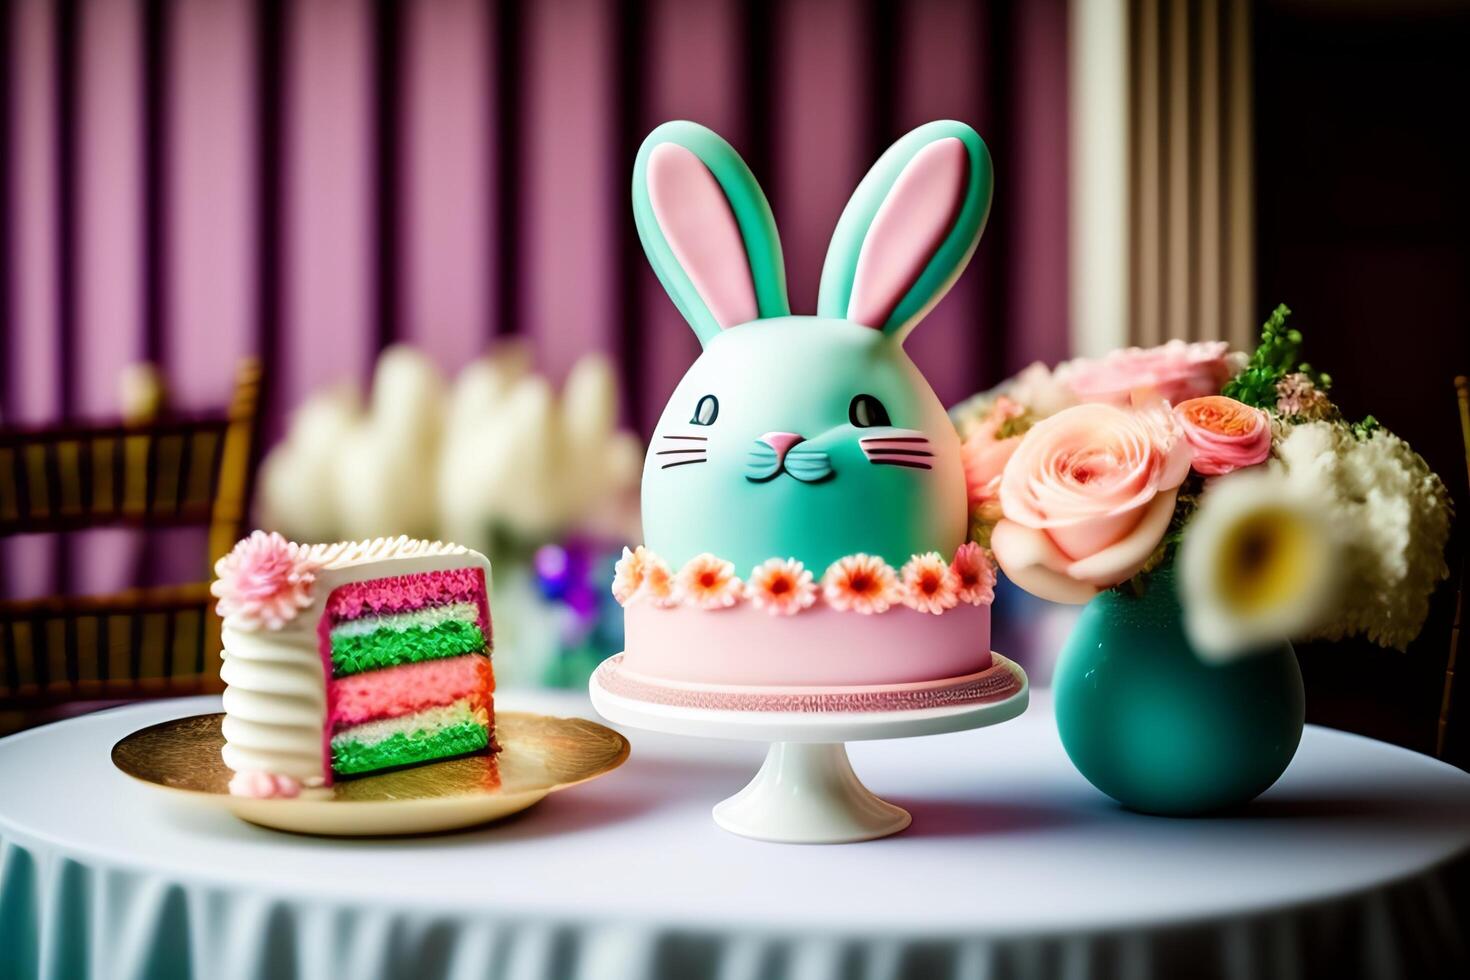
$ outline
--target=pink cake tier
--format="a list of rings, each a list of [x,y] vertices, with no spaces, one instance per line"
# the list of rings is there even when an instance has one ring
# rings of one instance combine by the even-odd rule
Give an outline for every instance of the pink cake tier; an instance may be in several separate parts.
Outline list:
[[[625,609],[625,669],[642,677],[677,682],[758,687],[839,687],[906,684],[972,675],[990,668],[990,605],[958,606],[938,616],[899,606],[880,614],[863,615],[818,605],[791,616],[774,616],[748,602],[715,611],[682,606],[663,608],[636,602]]]
[[[650,549],[625,550],[611,588],[625,610],[625,652],[601,666],[597,683],[614,695],[670,706],[737,711],[862,712],[931,708],[1006,699],[1019,691],[1023,682],[1004,660],[990,653],[990,605],[993,598],[994,570],[978,545],[964,544],[950,562],[936,552],[916,555],[897,570],[875,556],[860,554],[838,559],[818,579],[796,559],[772,559],[757,565],[743,581],[732,564],[707,553],[692,557],[676,573]]]

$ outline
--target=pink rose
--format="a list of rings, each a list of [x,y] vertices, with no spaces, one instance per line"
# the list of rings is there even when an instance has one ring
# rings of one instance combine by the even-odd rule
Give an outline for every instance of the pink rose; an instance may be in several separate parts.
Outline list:
[[[1233,373],[1227,359],[1228,344],[1222,341],[1187,343],[1180,339],[1152,348],[1131,348],[1114,351],[1099,359],[1077,359],[1057,369],[1059,378],[1081,402],[1101,402],[1127,407],[1134,392],[1150,394],[1176,404],[1191,398],[1219,393]]]
[[[1084,404],[1065,410],[1035,425],[1024,437],[1003,472],[999,494],[1003,516],[991,535],[991,548],[999,565],[1016,584],[1037,596],[1059,602],[1083,603],[1100,591],[1125,581],[1141,568],[1168,528],[1179,486],[1190,469],[1191,449],[1174,417],[1161,406],[1146,410],[1131,410],[1103,404]]]
[[[971,509],[980,511],[982,518],[990,508],[998,510],[997,500],[1001,475],[1006,464],[1020,442],[1021,436],[997,438],[998,431],[1005,423],[1021,416],[1026,409],[1008,397],[1001,396],[960,446]],[[999,518],[997,514],[987,519],[992,520]]]
[[[1268,413],[1225,396],[1214,395],[1187,400],[1176,406],[1175,413],[1181,424],[1185,438],[1194,449],[1192,468],[1203,475],[1215,476],[1261,463],[1270,453],[1272,437]]]

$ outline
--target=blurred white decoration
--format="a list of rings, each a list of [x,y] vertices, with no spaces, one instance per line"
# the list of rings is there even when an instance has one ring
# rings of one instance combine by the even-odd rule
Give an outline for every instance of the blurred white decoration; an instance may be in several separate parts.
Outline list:
[[[336,492],[337,451],[347,433],[360,423],[362,412],[361,397],[353,385],[339,385],[310,396],[293,415],[287,436],[265,457],[259,478],[262,524],[294,540],[326,542],[347,539]]]
[[[532,372],[525,349],[511,345],[466,366],[451,386],[423,354],[400,345],[383,352],[367,410],[350,386],[312,395],[294,415],[286,439],[267,456],[261,475],[262,522],[296,539],[321,541],[403,534],[450,540],[492,554],[496,534],[509,534],[521,543],[541,543],[575,531],[604,535],[615,541],[637,540],[637,492],[643,451],[635,435],[616,429],[618,390],[610,364],[601,355],[585,355],[573,368],[560,396],[546,379]]]
[[[163,412],[167,400],[165,384],[162,373],[156,364],[145,362],[138,362],[124,366],[119,375],[119,403],[123,420],[127,424],[141,424],[155,419]]]
[[[1186,629],[1194,647],[1204,659],[1221,663],[1280,641],[1284,637],[1298,637],[1319,628],[1329,614],[1336,586],[1339,548],[1333,527],[1307,481],[1295,480],[1279,469],[1242,470],[1210,481],[1179,547],[1178,584]]]
[[[443,379],[428,357],[406,346],[392,346],[383,352],[377,363],[367,415],[342,434],[335,450],[335,492],[345,539],[361,540],[374,537],[404,534],[414,538],[438,539],[435,484],[436,465],[443,428]]]

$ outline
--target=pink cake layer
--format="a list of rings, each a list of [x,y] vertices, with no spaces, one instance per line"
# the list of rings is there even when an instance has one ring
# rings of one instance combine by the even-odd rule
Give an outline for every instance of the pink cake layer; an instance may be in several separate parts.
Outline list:
[[[775,616],[748,603],[712,612],[689,607],[661,608],[636,602],[625,609],[625,668],[643,677],[703,684],[815,687],[904,684],[971,675],[990,668],[990,607],[962,605],[937,616],[898,606],[881,614],[865,615],[818,606],[791,616]]]
[[[627,655],[618,655],[600,665],[595,682],[609,693],[634,700],[675,707],[733,711],[818,713],[836,713],[917,710],[997,702],[1008,699],[1021,691],[1022,679],[1005,662],[993,662],[985,669],[965,676],[905,684],[836,687],[825,690],[799,687],[714,685],[671,682],[648,677],[626,669]]]
[[[348,676],[329,682],[328,726],[333,731],[370,721],[412,714],[428,708],[450,704],[462,698],[469,698],[478,705],[487,705],[494,686],[490,659],[478,653],[402,665]]]
[[[333,590],[327,601],[323,621],[328,627],[366,615],[380,615],[407,612],[427,607],[462,602],[473,602],[479,605],[485,622],[481,624],[486,636],[490,636],[483,570],[477,567],[466,567],[439,571],[367,580],[345,584]]]

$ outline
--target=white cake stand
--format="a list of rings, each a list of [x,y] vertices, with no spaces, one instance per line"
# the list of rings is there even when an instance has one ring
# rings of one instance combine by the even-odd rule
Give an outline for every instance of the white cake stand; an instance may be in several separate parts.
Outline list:
[[[610,692],[600,682],[600,671],[594,673],[589,687],[595,709],[613,723],[669,734],[770,742],[768,754],[758,773],[744,789],[713,807],[713,819],[723,829],[748,838],[781,843],[847,843],[881,838],[901,831],[911,824],[910,813],[877,797],[862,784],[850,765],[844,742],[900,738],[956,732],[1001,723],[1022,714],[1029,702],[1029,683],[1021,667],[996,653],[993,660],[1016,675],[1020,689],[1003,700],[923,709],[854,713],[821,712],[803,713],[717,710],[660,704]]]

